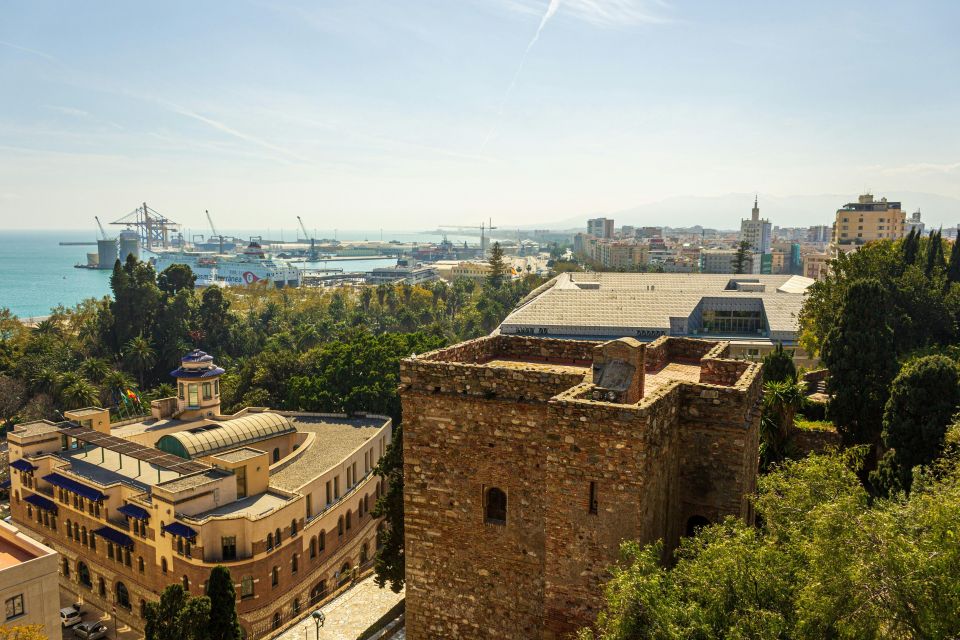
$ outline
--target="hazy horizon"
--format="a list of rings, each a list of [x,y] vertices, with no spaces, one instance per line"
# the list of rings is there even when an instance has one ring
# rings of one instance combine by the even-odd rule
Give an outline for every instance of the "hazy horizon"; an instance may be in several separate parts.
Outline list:
[[[838,203],[821,212],[821,196],[869,191],[925,210],[934,226],[960,222],[960,129],[955,125],[960,87],[952,82],[960,53],[952,28],[960,17],[960,6],[946,2],[763,3],[666,2],[662,0],[512,0],[422,1],[167,3],[160,5],[82,4],[42,1],[5,5],[0,30],[0,80],[7,91],[0,108],[0,222],[6,229],[93,229],[93,215],[108,223],[144,201],[187,227],[205,233],[205,208],[224,229],[278,227],[293,231],[299,214],[310,229],[431,229],[440,224],[478,224],[488,218],[509,229],[634,210],[644,221],[666,202],[665,218],[649,224],[688,225],[680,199],[701,198],[723,205],[697,213],[703,226],[731,229],[749,212],[749,194],[760,192],[763,213],[781,226],[797,226],[801,211],[776,214],[778,199],[805,198],[818,205],[808,224],[827,224]],[[903,195],[922,194],[927,205]]]

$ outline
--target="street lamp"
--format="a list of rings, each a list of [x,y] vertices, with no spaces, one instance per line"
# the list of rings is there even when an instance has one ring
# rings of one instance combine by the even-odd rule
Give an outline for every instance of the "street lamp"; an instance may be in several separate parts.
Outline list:
[[[320,610],[316,610],[311,614],[316,626],[316,636],[317,640],[319,640],[319,628],[323,626],[325,621],[325,616]]]

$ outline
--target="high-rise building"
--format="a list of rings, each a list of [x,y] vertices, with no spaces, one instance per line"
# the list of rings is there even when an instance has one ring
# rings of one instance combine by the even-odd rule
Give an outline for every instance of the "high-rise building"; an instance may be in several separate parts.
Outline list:
[[[740,240],[748,242],[751,250],[755,253],[766,254],[770,253],[771,247],[772,227],[769,220],[760,218],[757,200],[755,197],[754,206],[752,210],[750,219],[743,219],[741,222]]]
[[[860,195],[857,203],[849,203],[837,210],[833,230],[832,244],[836,250],[849,252],[870,241],[902,238],[905,234],[905,215],[900,202],[888,201],[885,197],[877,201],[871,193]]]
[[[587,225],[587,230],[588,234],[599,238],[612,239],[614,235],[614,220],[606,218],[596,218],[588,220]]]
[[[806,239],[807,242],[815,244],[825,244],[830,242],[832,231],[831,225],[816,225],[808,228]]]

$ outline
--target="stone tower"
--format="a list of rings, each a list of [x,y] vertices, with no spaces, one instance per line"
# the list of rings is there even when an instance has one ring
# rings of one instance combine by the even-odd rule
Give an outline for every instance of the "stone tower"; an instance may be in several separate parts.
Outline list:
[[[177,418],[187,420],[220,415],[220,378],[225,371],[214,364],[213,357],[196,348],[181,358],[181,366],[170,373],[177,381]]]

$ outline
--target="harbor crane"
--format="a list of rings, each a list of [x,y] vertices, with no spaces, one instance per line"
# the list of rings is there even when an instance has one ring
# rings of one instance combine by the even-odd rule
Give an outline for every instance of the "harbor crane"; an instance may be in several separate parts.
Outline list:
[[[179,224],[173,221],[144,204],[111,224],[125,226],[129,228],[135,228],[138,232],[140,245],[151,251],[156,247],[168,248],[170,241],[170,235],[179,232]]]
[[[98,216],[94,216],[95,220],[100,232],[102,240],[107,240],[109,239],[102,224],[99,219]]]
[[[479,227],[475,226],[455,225],[440,225],[440,228],[465,229],[470,229],[474,230],[479,229],[481,238],[480,242],[481,250],[481,256],[486,256],[487,250],[487,238],[485,232],[499,228],[492,225],[492,220],[491,218],[487,224],[482,223]]]
[[[308,232],[302,219],[299,215],[297,217],[300,227],[303,232],[304,236],[304,240],[309,239],[310,245],[309,257],[313,260],[316,260],[317,254],[314,237]]]
[[[205,210],[206,217],[212,232],[210,239],[218,238],[219,244],[219,253],[222,254],[224,253],[224,236],[218,232],[215,226],[211,216],[208,210]]]

